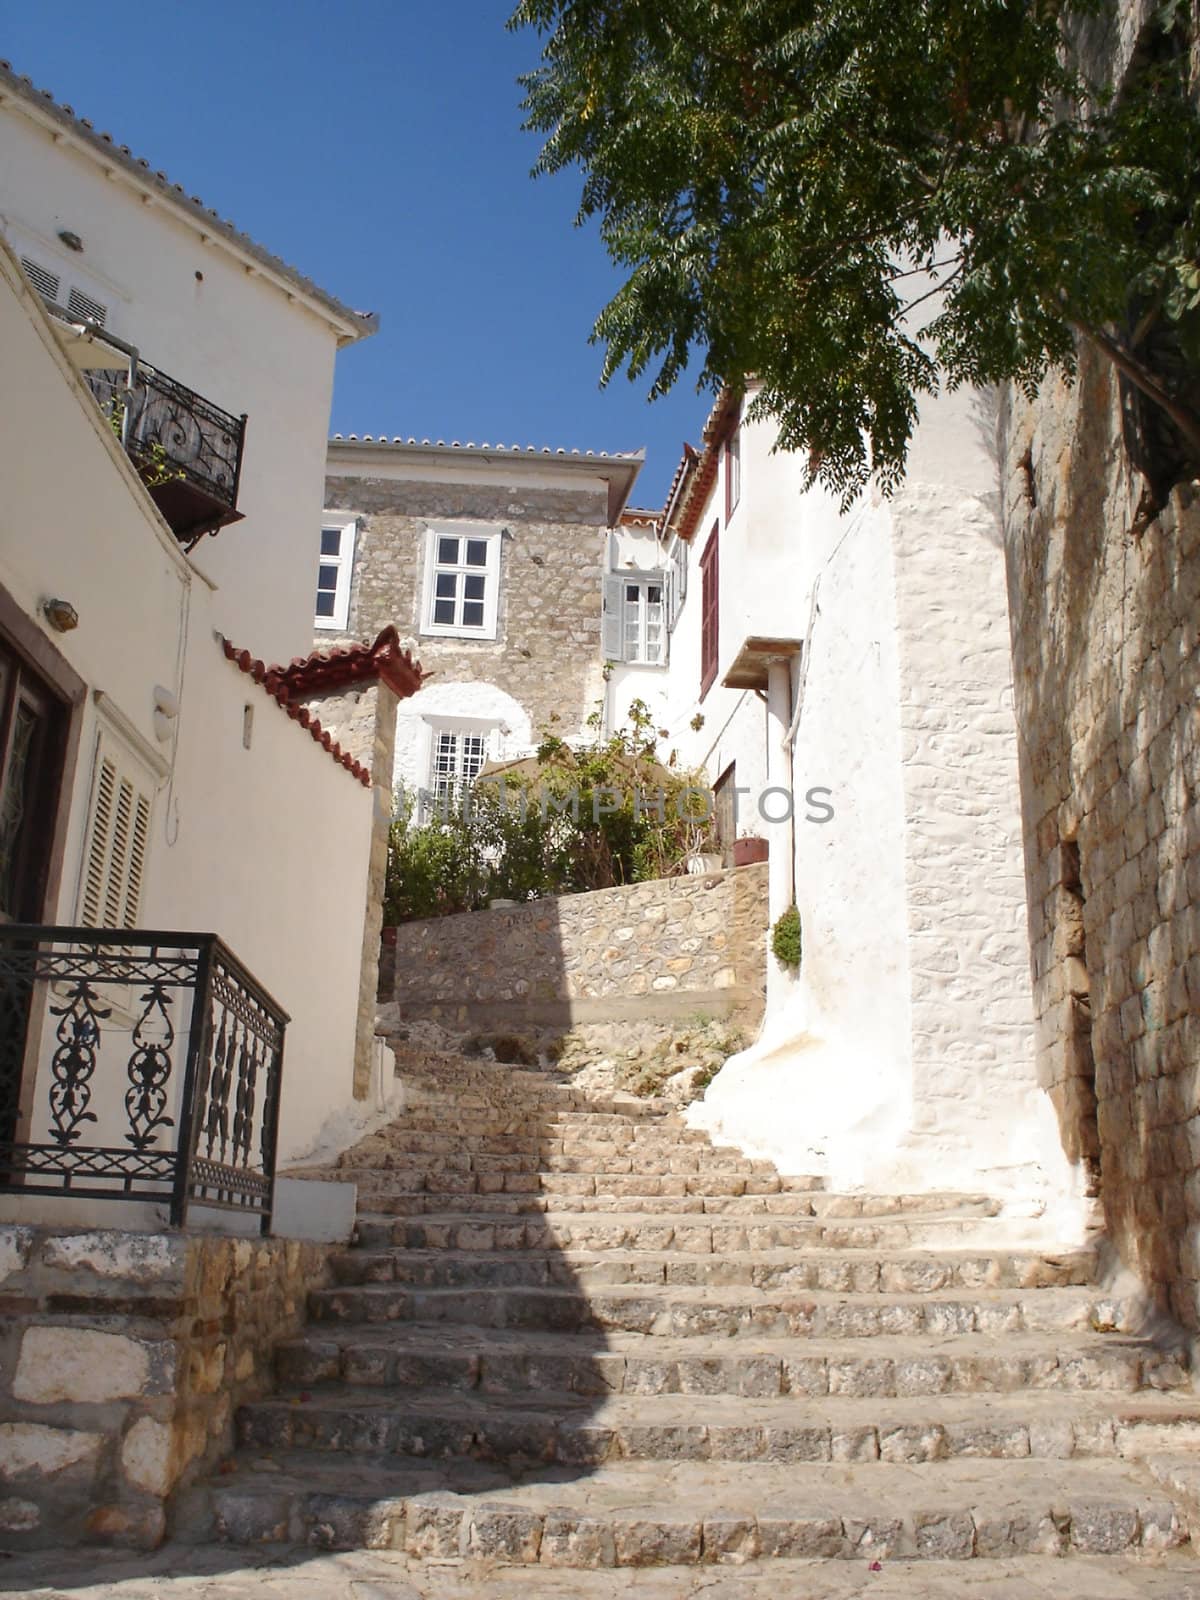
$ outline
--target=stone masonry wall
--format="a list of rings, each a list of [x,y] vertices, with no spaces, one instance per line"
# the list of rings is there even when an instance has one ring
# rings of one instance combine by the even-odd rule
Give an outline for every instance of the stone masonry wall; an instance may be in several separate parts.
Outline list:
[[[574,1023],[740,1013],[757,1022],[764,1002],[768,867],[758,865],[710,875],[680,877],[406,924],[387,932],[379,998],[398,1003],[401,1018],[422,1018],[450,1025],[568,1026]]]
[[[1200,685],[1200,506],[1194,485],[1177,488],[1162,513],[1139,533],[1135,516],[1142,488],[1121,443],[1117,388],[1110,368],[1085,350],[1075,386],[1048,382],[1036,406],[1015,399],[1007,416],[1004,496],[1039,1074],[1054,1102],[1068,1155],[1086,1165],[1118,1249],[1165,1308],[1192,1330],[1200,1329]]]
[[[600,690],[600,615],[607,504],[603,491],[571,491],[337,476],[326,480],[326,505],[360,515],[346,638],[373,638],[389,622],[416,642],[415,653],[437,683],[468,681],[492,683],[514,697],[529,714],[535,737],[555,716],[557,732],[572,735],[580,731]],[[501,547],[497,638],[493,641],[424,636],[420,633],[425,530],[429,519],[500,524],[512,531]],[[324,649],[336,643],[341,636],[322,630],[315,642]]]
[[[126,1232],[61,1232],[39,1227],[0,1227],[0,1542],[11,1549],[97,1542],[152,1548],[164,1537],[172,1495],[231,1447],[235,1408],[271,1386],[273,1346],[303,1323],[307,1290],[326,1281],[329,1247],[290,1241]]]

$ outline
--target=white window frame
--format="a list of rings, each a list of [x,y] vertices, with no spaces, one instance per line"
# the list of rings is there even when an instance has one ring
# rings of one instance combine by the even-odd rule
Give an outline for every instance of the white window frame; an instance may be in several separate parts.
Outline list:
[[[498,724],[490,719],[455,715],[425,717],[426,741],[423,756],[424,781],[419,791],[429,797],[425,810],[425,820],[436,820],[440,808],[437,796],[438,774],[436,770],[440,741],[443,736],[455,738],[458,745],[450,809],[456,809],[461,804],[463,784],[476,778],[479,770],[494,758]],[[482,757],[476,771],[468,781],[462,777],[462,740],[475,736],[482,740]]]
[[[420,632],[425,635],[466,639],[482,639],[494,641],[497,637],[502,531],[499,527],[469,523],[427,523],[424,556],[424,575]],[[438,575],[451,572],[468,576],[482,576],[484,580],[483,620],[481,625],[434,622],[434,608]],[[486,564],[481,568],[467,568],[465,563],[438,564],[438,542],[442,537],[486,542]],[[456,606],[461,608],[465,598],[460,590],[455,599]]]
[[[673,542],[668,559],[667,572],[667,593],[668,631],[673,630],[681,612],[687,595],[689,547],[686,541],[676,537]]]
[[[632,665],[662,667],[667,665],[668,608],[666,574],[660,571],[650,572],[632,570],[610,574],[605,580],[602,629],[603,637],[602,646],[605,659]],[[648,622],[648,589],[652,585],[659,586],[659,654],[650,660],[646,654],[646,639]],[[637,639],[632,652],[627,641],[627,627],[631,605],[636,608]],[[627,585],[639,588],[639,598],[630,602],[626,592]]]
[[[318,584],[316,595],[332,592],[334,597],[333,612],[328,616],[317,615],[314,607],[314,627],[319,630],[344,631],[348,625],[351,587],[358,522],[356,518],[345,519],[345,513],[327,513],[321,521],[321,544],[326,532],[336,532],[339,537],[338,553],[334,556],[318,553]],[[323,568],[336,569],[336,584],[333,591],[320,589],[320,575]]]

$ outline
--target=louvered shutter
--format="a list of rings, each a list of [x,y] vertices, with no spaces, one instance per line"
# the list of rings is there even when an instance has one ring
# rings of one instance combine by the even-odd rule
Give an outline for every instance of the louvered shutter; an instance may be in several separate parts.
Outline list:
[[[55,270],[33,256],[20,254],[21,265],[30,282],[43,299],[65,308],[72,316],[87,320],[102,327],[108,322],[109,306],[73,282],[60,271]]]
[[[605,661],[621,661],[623,657],[622,600],[622,577],[618,574],[605,575],[603,583],[602,635],[601,646],[602,655]]]
[[[153,803],[153,782],[131,761],[123,758],[115,744],[101,739],[89,821],[79,911],[80,925],[92,928],[136,928],[140,914]]]

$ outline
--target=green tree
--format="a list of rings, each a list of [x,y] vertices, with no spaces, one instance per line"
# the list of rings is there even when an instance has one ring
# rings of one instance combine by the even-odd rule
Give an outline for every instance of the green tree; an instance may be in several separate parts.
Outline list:
[[[584,169],[579,220],[598,219],[604,243],[627,280],[596,321],[594,337],[606,345],[604,381],[623,368],[665,393],[694,359],[703,388],[759,380],[754,412],[778,418],[781,446],[810,451],[811,473],[847,499],[873,477],[887,490],[899,482],[920,396],[947,386],[1015,381],[1031,393],[1050,366],[1073,372],[1079,339],[1086,336],[1167,417],[1193,462],[1200,462],[1196,374],[1200,353],[1200,121],[1188,75],[1193,41],[1185,0],[1167,0],[1143,30],[1132,65],[1115,89],[1082,64],[1112,59],[1114,0],[543,0],[522,0],[509,25],[535,27],[545,38],[541,66],[522,79],[526,126],[546,136],[537,172]],[[941,293],[921,308],[932,277]]]

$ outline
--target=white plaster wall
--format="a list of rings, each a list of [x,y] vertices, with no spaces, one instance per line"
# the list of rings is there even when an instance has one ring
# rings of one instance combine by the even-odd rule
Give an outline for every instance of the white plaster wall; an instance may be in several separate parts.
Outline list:
[[[310,648],[328,421],[337,338],[332,324],[235,259],[216,237],[205,244],[198,225],[185,220],[159,199],[146,204],[132,182],[117,171],[108,179],[97,159],[35,125],[12,100],[0,107],[0,231],[54,266],[78,267],[96,282],[112,309],[109,326],[154,365],[227,411],[248,416],[239,505],[246,518],[197,547],[195,564],[221,586],[221,618],[230,637],[267,661],[286,661]],[[68,228],[85,241],[82,256],[66,251],[55,236]]]
[[[533,753],[537,744],[529,712],[511,695],[492,683],[473,681],[443,681],[434,677],[415,699],[400,702],[397,720],[396,745],[393,787],[412,794],[429,786],[432,734],[434,727],[460,725],[465,729],[488,729],[488,760],[514,759]]]
[[[1060,1152],[1049,1102],[1034,1081],[1013,718],[1008,690],[1008,625],[985,404],[960,394],[925,405],[905,489],[889,504],[862,501],[846,516],[820,489],[801,493],[794,463],[764,453],[759,437],[743,443],[743,502],[754,527],[742,561],[726,559],[740,529],[722,535],[722,571],[741,592],[730,608],[747,632],[804,636],[803,703],[794,747],[793,782],[799,820],[804,792],[817,784],[832,789],[833,822],[795,827],[795,877],[805,945],[799,982],[770,1015],[760,1042],[728,1065],[692,1114],[696,1123],[793,1171],[821,1171],[839,1186],[877,1189],[984,1188],[1008,1200],[1012,1237],[1067,1238],[1082,1225],[1076,1181]],[[721,659],[730,652],[722,581]],[[775,553],[762,561],[750,551],[758,541]]]
[[[177,737],[172,778],[158,787],[146,870],[142,926],[217,932],[291,1015],[281,1128],[281,1159],[299,1151],[350,1097],[372,797],[223,655],[215,636],[225,599],[183,558],[90,397],[63,358],[39,302],[0,247],[0,340],[7,379],[0,396],[0,579],[23,611],[40,624],[40,601],[53,594],[74,601],[81,617],[75,632],[47,635],[92,690],[103,690],[148,745],[154,745],[153,686],[170,688],[182,702]],[[77,892],[98,715],[89,692],[70,807],[70,831],[61,889],[51,914],[66,925],[77,921]],[[111,1118],[126,1084],[97,1084],[97,1106]],[[244,707],[254,707],[251,747],[243,748]]]

